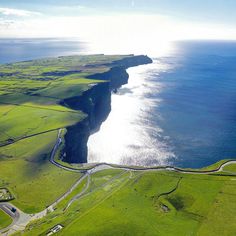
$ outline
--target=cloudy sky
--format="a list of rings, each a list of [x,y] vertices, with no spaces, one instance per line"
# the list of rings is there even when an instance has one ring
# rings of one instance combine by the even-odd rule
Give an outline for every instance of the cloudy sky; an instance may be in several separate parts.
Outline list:
[[[235,15],[236,4],[236,0],[118,0],[59,0],[0,0],[0,37],[78,37],[84,39],[99,38],[106,43],[106,39],[118,40],[125,37],[134,39],[144,40],[148,38],[163,40],[188,39],[236,39],[236,13]]]

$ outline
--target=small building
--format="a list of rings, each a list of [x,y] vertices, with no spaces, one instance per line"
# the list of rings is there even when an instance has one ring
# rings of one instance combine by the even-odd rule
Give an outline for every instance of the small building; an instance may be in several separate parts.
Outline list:
[[[14,199],[14,197],[13,196],[7,188],[0,188],[0,202],[9,201]]]
[[[49,236],[54,234],[61,230],[63,227],[63,226],[59,224],[55,226],[51,229],[50,230],[47,234],[47,236]]]

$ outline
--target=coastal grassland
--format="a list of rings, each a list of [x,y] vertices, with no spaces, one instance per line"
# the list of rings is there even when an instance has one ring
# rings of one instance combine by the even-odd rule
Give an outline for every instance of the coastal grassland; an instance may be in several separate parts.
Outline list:
[[[103,81],[87,79],[85,78],[81,78],[78,74],[77,78],[71,78],[71,76],[66,76],[61,79],[51,83],[50,85],[33,93],[31,94],[45,97],[43,96],[55,98],[62,99],[70,97],[80,96],[83,92],[89,89],[91,85],[98,83]]]
[[[0,94],[0,104],[3,105],[19,105],[27,103],[33,103],[36,108],[39,105],[46,105],[44,106],[51,105],[56,105],[60,102],[59,99],[46,97],[38,96],[33,96],[28,94],[13,92],[15,93],[10,93]]]
[[[26,104],[21,106],[9,105],[0,105],[0,143],[3,144],[15,141],[25,137],[48,131],[53,130],[72,125],[76,123],[85,117],[82,112],[76,112],[67,108],[55,105],[51,106],[42,107],[42,106],[33,107],[33,104]]]
[[[207,217],[203,221],[198,231],[197,235],[202,236],[221,235],[230,236],[234,236],[236,231],[236,218],[235,214],[236,210],[236,178],[231,176],[222,186],[219,191],[209,211]]]
[[[107,185],[108,182],[113,181],[116,179],[118,179],[127,172],[119,169],[107,169],[105,170],[94,173],[91,177],[90,185],[88,191],[88,192],[93,191],[98,188],[99,188],[104,185]]]
[[[72,186],[80,176],[80,174],[66,171],[59,168],[53,165],[49,162],[49,156],[57,138],[57,131],[46,133],[22,140],[13,144],[0,148],[0,187],[7,187],[13,194],[15,198],[12,202],[14,204],[26,213],[35,213],[40,211],[52,203]]]
[[[8,226],[12,223],[12,220],[10,216],[9,216],[4,212],[0,209],[0,230],[7,227]]]
[[[223,164],[230,160],[231,159],[223,159],[225,160],[221,160],[217,162],[212,164],[212,165],[204,167],[201,169],[199,170],[209,171],[217,169]]]
[[[30,225],[25,232],[25,235],[45,234],[51,228],[57,224],[61,224],[65,227],[57,235],[164,235],[177,235],[181,236],[188,235],[217,235],[218,229],[220,228],[221,235],[234,235],[230,232],[235,232],[235,209],[236,201],[234,196],[236,189],[236,182],[233,177],[174,173],[169,171],[153,171],[139,172],[115,170],[111,169],[102,171],[92,175],[89,189],[80,199],[75,201],[66,211],[62,211],[65,207],[67,199],[57,209],[54,213],[51,213],[45,218]],[[82,191],[88,180],[85,180],[80,187],[75,191]],[[222,218],[222,214],[226,216]],[[210,228],[214,228],[211,232]]]
[[[185,168],[182,170],[187,170],[199,172],[197,171],[211,171],[216,170],[223,164],[231,160],[232,159],[223,159],[225,160],[221,160],[208,166],[207,166],[200,168]],[[181,169],[180,167],[179,169]]]
[[[88,176],[74,191],[73,190],[69,196],[68,196],[62,201],[57,205],[57,209],[60,210],[64,210],[70,200],[71,199],[83,190],[86,186],[89,180],[89,186],[85,194],[88,194],[93,191],[99,188],[101,188],[102,185],[107,185],[107,182],[114,179],[115,178],[119,178],[120,174],[124,173],[125,172],[121,170],[117,170],[109,169],[111,170],[106,170],[99,172],[97,172],[90,177],[90,179],[88,179]]]
[[[235,172],[236,174],[236,164],[230,164],[232,165],[225,166],[223,169],[224,171]]]
[[[89,79],[88,77],[91,75],[108,71],[112,66],[119,65],[119,60],[129,56],[116,56],[94,55],[89,56],[73,56],[42,59],[38,60],[21,62],[12,64],[0,65],[0,101],[10,104],[21,104],[25,102],[41,103],[41,105],[48,104],[48,99],[55,99],[54,102],[58,104],[63,99],[81,95],[81,93],[93,85],[103,81]]]
[[[130,175],[128,172],[121,176],[120,173],[124,171],[116,170],[108,170],[101,174],[101,178],[104,180],[98,180],[101,184],[99,187],[97,184],[97,177],[93,178],[91,175],[91,182],[95,182],[97,186],[93,189],[89,188],[80,200],[75,201],[66,211],[64,210],[70,200],[69,198],[64,199],[61,203],[57,205],[57,207],[55,211],[49,214],[44,218],[38,221],[34,222],[30,224],[25,232],[26,235],[36,235],[43,234],[47,233],[49,229],[53,227],[56,224],[63,223],[64,227],[72,222],[82,214],[86,214],[86,212],[93,208],[102,201],[108,197],[106,196],[112,194],[113,191],[117,191],[121,184],[127,182],[127,178],[128,180]],[[82,190],[87,183],[88,178],[82,182],[71,194],[71,197],[73,197],[82,191]],[[114,178],[116,179],[112,182],[108,181]]]
[[[90,56],[77,56],[53,58],[22,62],[12,64],[0,65],[0,146],[13,142],[32,135],[70,126],[82,120],[85,116],[82,112],[69,109],[64,103],[64,99],[75,97],[79,97],[82,93],[98,83],[104,83],[104,81],[91,79],[88,78],[89,75],[109,70],[114,60],[120,60],[126,56],[114,56],[92,55]],[[63,106],[58,104],[64,104]]]

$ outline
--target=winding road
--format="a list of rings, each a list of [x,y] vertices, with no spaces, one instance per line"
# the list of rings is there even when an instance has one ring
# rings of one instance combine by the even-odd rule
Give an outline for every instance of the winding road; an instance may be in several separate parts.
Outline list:
[[[225,167],[232,164],[236,164],[236,160],[229,160],[222,164],[217,168],[213,170],[186,170],[179,168],[171,166],[155,167],[143,167],[139,168],[122,166],[117,166],[110,164],[104,163],[96,164],[95,166],[83,169],[78,169],[65,166],[55,161],[55,155],[62,142],[62,129],[59,129],[56,142],[51,153],[49,161],[54,165],[58,167],[67,171],[78,172],[83,174],[70,189],[53,203],[44,210],[38,213],[34,214],[27,214],[23,212],[11,203],[7,202],[0,203],[0,209],[7,213],[14,221],[9,226],[5,228],[0,230],[0,234],[4,236],[10,235],[18,231],[24,230],[27,225],[33,220],[42,218],[48,214],[46,213],[53,211],[56,205],[64,199],[84,180],[88,178],[86,185],[81,192],[72,198],[66,206],[65,210],[76,200],[83,196],[89,188],[90,184],[90,175],[99,171],[107,169],[120,169],[128,171],[171,171],[188,174],[204,174],[204,175],[221,172],[223,171],[232,174],[236,174],[236,173],[224,170]],[[17,211],[12,212],[13,207]]]

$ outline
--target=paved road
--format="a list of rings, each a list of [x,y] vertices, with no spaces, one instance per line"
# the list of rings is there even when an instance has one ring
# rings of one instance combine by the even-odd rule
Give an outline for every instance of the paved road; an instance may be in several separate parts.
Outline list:
[[[31,217],[27,214],[23,212],[15,206],[12,204],[8,202],[2,202],[4,203],[0,203],[0,209],[1,209],[10,216],[13,220],[12,224],[8,226],[8,227],[1,230],[0,229],[0,234],[4,236],[7,235],[9,235],[17,231],[22,230],[25,228],[25,224],[26,220],[28,222]],[[14,212],[12,211],[13,207],[16,211]]]
[[[18,220],[20,216],[20,215],[18,211],[14,212],[12,210],[12,206],[10,204],[6,203],[0,203],[0,209],[10,216],[12,218],[12,222],[11,225],[10,225],[6,228],[5,228],[2,230],[0,230],[0,234],[9,229],[14,225],[15,225]]]
[[[50,156],[50,162],[54,165],[65,170],[70,171],[77,172],[81,173],[81,171],[79,171],[79,170],[64,166],[55,161],[55,155],[59,147],[62,142],[61,133],[62,133],[62,129],[59,129],[56,143],[54,146]]]
[[[77,200],[83,195],[85,194],[85,193],[88,189],[89,188],[91,179],[90,180],[90,175],[87,174],[88,178],[86,185],[79,194],[78,194],[71,199],[64,210],[64,211],[68,209],[73,202]]]

